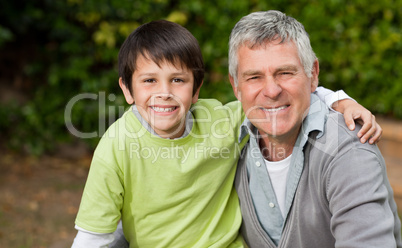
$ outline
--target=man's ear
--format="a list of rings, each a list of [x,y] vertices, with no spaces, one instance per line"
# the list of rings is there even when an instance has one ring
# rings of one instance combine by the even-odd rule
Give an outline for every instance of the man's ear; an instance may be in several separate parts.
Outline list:
[[[134,103],[135,101],[135,100],[130,91],[123,82],[122,78],[120,76],[119,81],[119,85],[121,89],[122,90],[127,103],[130,105]]]
[[[238,87],[235,84],[234,79],[229,73],[229,78],[234,94],[236,98],[240,101],[241,101],[241,95],[238,91]]]
[[[194,95],[193,94],[192,100],[192,104],[195,104],[198,100],[201,87],[203,85],[203,81],[202,81]]]
[[[314,62],[312,70],[312,77],[311,88],[311,92],[314,92],[318,86],[319,80],[318,78],[319,74],[319,63],[317,59]]]

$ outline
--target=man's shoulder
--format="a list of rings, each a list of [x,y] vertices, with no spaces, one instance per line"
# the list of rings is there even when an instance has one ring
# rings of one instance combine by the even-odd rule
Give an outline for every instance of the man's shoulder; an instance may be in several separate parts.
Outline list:
[[[306,149],[309,160],[309,167],[314,168],[309,171],[318,175],[323,178],[332,179],[338,177],[333,177],[333,171],[337,171],[342,173],[351,174],[358,176],[358,173],[363,170],[376,170],[380,167],[383,171],[385,167],[385,162],[381,153],[377,146],[367,143],[361,143],[357,135],[357,134],[361,127],[360,125],[357,125],[354,131],[349,130],[345,122],[342,114],[331,111],[326,122],[323,135],[313,138],[309,140],[310,149]]]
[[[339,156],[343,154],[348,152],[353,149],[362,149],[373,152],[379,154],[378,146],[365,143],[363,145],[357,135],[362,126],[356,123],[356,128],[351,131],[347,126],[344,119],[343,115],[335,111],[330,111],[326,122],[324,131],[323,135],[316,139],[315,143],[315,147],[329,155],[335,156]]]
[[[327,118],[327,120],[325,126],[325,135],[330,138],[340,138],[349,142],[354,142],[359,141],[357,134],[361,127],[359,124],[356,124],[356,128],[353,131],[349,130],[345,122],[344,116],[340,113],[335,111],[329,111]]]

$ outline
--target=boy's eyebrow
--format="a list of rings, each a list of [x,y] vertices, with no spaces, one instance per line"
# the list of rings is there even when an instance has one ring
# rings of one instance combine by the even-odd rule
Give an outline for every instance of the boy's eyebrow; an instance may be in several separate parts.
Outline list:
[[[178,72],[170,74],[174,76],[177,75],[184,75],[191,74],[191,73],[183,71],[184,72]]]
[[[142,73],[137,76],[139,77],[153,77],[157,75],[157,73]]]
[[[182,72],[176,72],[169,74],[172,76],[178,76],[190,74],[191,73],[188,73],[184,71]],[[159,74],[157,73],[153,73],[151,72],[149,73],[146,72],[144,73],[137,75],[141,77],[144,76],[155,76]]]

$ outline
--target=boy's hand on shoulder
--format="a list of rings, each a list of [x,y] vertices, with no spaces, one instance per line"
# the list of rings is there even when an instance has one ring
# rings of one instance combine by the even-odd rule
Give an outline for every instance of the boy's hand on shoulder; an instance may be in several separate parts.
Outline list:
[[[352,100],[348,99],[344,99],[337,102],[332,105],[333,109],[343,114],[346,124],[350,130],[355,130],[355,121],[363,126],[358,133],[358,137],[360,138],[361,143],[365,143],[368,140],[370,144],[374,144],[380,141],[382,133],[382,129],[376,121],[375,116],[368,110],[358,103]]]

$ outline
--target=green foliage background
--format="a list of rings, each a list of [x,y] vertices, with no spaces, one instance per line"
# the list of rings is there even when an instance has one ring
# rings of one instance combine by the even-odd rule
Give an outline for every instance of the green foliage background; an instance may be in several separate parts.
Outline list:
[[[254,11],[273,9],[281,10],[302,22],[309,33],[313,47],[320,61],[320,84],[333,90],[342,89],[374,113],[402,118],[402,86],[401,79],[402,55],[402,1],[394,0],[371,1],[367,0],[348,1],[344,0],[269,0],[218,0],[95,0],[38,0],[26,2],[21,6],[19,1],[2,1],[0,9],[0,51],[2,79],[9,87],[16,86],[15,78],[23,79],[17,88],[27,97],[25,101],[8,101],[0,105],[0,136],[8,146],[36,154],[51,150],[56,142],[71,142],[75,137],[66,129],[66,122],[72,124],[79,132],[96,133],[86,140],[95,145],[107,126],[114,121],[126,106],[118,85],[117,70],[117,56],[119,48],[126,36],[142,23],[157,19],[165,19],[179,23],[191,31],[198,40],[202,49],[207,71],[201,94],[202,98],[216,98],[225,103],[235,98],[227,78],[227,44],[231,29],[242,16]],[[71,119],[63,117],[66,107],[72,98],[83,93],[92,94],[94,99],[87,98],[77,102],[72,109]]]

